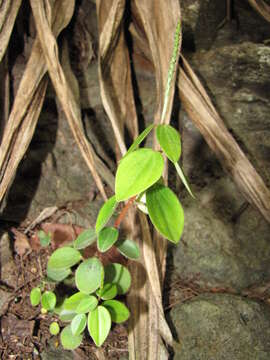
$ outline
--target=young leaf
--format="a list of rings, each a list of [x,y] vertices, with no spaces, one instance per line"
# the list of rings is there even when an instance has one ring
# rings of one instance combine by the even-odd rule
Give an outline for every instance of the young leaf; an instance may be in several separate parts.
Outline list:
[[[57,322],[52,322],[50,325],[49,330],[51,334],[56,336],[56,334],[57,336],[60,330],[59,326]]]
[[[49,279],[47,280],[53,280],[53,282],[60,282],[66,278],[71,274],[71,270],[69,268],[65,269],[56,270],[56,269],[48,267],[47,270],[47,275]]]
[[[83,299],[88,298],[88,295],[81,292],[77,292],[68,298],[64,300],[63,308],[67,310],[71,310],[75,311],[77,307]]]
[[[109,333],[111,326],[111,317],[109,312],[106,308],[102,306],[98,306],[95,310],[89,313],[88,318],[88,330],[90,335],[97,346],[99,347],[103,344],[107,337]]]
[[[156,135],[159,143],[162,149],[168,158],[174,163],[178,161],[180,157],[181,153],[181,145],[179,132],[171,126],[169,125],[158,125],[156,129]]]
[[[88,230],[84,230],[76,239],[73,244],[74,248],[78,250],[83,249],[93,244],[96,240],[96,234],[94,229],[86,229]]]
[[[195,199],[195,196],[192,191],[184,174],[181,168],[177,162],[175,163],[174,164],[174,165],[179,176],[186,188],[190,195]]]
[[[61,270],[69,268],[73,266],[78,263],[81,259],[81,255],[79,251],[71,247],[63,247],[54,251],[49,259],[47,268],[51,270]]]
[[[123,240],[118,240],[116,244],[115,244],[119,252],[124,256],[130,259],[135,260],[139,258],[140,254],[139,248],[135,242],[129,239],[125,239]]]
[[[158,152],[154,151],[151,149],[140,149],[133,152],[127,156],[122,159],[119,165],[116,173],[115,192],[117,201],[123,201],[129,198],[142,192],[148,188],[152,185],[159,179],[162,174],[164,165],[164,161],[162,155]]]
[[[98,216],[96,222],[96,233],[97,233],[104,227],[111,217],[112,216],[117,205],[117,203],[114,195],[105,202],[101,208],[98,214]]]
[[[130,314],[129,310],[122,302],[115,300],[109,300],[103,302],[103,306],[105,306],[108,310],[109,311],[111,316],[111,320],[116,323],[121,323],[125,321],[129,318]]]
[[[51,241],[51,233],[46,233],[42,230],[41,229],[38,233],[38,238],[39,236],[40,243],[42,247],[46,247],[49,246],[49,245]]]
[[[98,301],[96,297],[91,295],[87,295],[87,297],[81,300],[76,309],[76,311],[78,314],[87,313],[94,310],[98,304]]]
[[[72,334],[76,336],[77,335],[81,334],[84,330],[86,326],[87,319],[85,314],[77,314],[72,320],[71,324],[71,328]]]
[[[117,293],[120,295],[124,294],[129,290],[131,283],[131,277],[130,273],[128,269],[122,265],[117,263],[113,263],[108,265],[105,267],[105,277],[104,282],[107,283],[111,283],[116,285],[117,287]]]
[[[69,325],[62,330],[60,338],[61,339],[61,343],[64,349],[71,350],[73,350],[80,346],[82,339],[83,335],[82,334],[76,335],[73,334],[71,330],[71,326]]]
[[[77,314],[77,313],[71,310],[67,310],[63,309],[58,312],[59,319],[63,322],[68,322],[72,321],[72,320]]]
[[[117,294],[117,288],[115,284],[107,283],[106,283],[102,289],[98,289],[96,292],[96,293],[101,299],[105,300],[109,300],[114,298]]]
[[[39,287],[38,287],[31,289],[30,297],[30,301],[32,306],[38,306],[40,302],[41,298],[41,291]]]
[[[102,265],[98,258],[93,257],[93,258],[88,259],[81,263],[78,267],[75,274],[75,280],[77,288],[82,292],[86,294],[90,294],[97,290],[100,286],[103,280],[104,274],[103,266]]]
[[[118,238],[118,231],[116,228],[112,227],[105,227],[99,232],[98,237],[97,246],[99,251],[101,252],[105,252],[110,249],[117,240]]]
[[[124,157],[125,157],[132,152],[137,149],[137,148],[142,141],[146,138],[153,128],[154,126],[154,124],[152,124],[145,128],[145,129],[134,141],[128,150]]]
[[[43,308],[49,311],[54,309],[56,304],[56,296],[53,292],[49,291],[45,291],[42,296],[41,301],[42,308]]]
[[[153,224],[160,233],[169,240],[175,243],[179,241],[183,230],[184,224],[184,214],[183,209],[178,199],[174,193],[167,187],[159,184],[156,184],[147,191],[146,196],[147,206],[149,213],[150,218]]]

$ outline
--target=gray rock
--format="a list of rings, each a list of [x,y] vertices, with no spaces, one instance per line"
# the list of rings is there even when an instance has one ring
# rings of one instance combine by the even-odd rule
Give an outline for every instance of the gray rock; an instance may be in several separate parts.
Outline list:
[[[237,217],[238,210],[243,202],[242,197],[229,179],[214,181],[201,192],[196,193],[198,200],[191,202],[187,199],[183,202],[185,211],[185,223],[182,241],[173,250],[175,273],[184,279],[195,278],[198,284],[214,287],[231,287],[239,291],[256,283],[262,282],[270,277],[270,226],[264,220],[258,212],[250,207]]]
[[[174,307],[171,313],[171,318],[181,345],[179,350],[175,349],[175,355],[174,360],[226,360],[230,359],[237,360],[268,360],[270,357],[270,310],[268,306],[243,298],[231,295],[219,294],[208,294],[201,295],[190,301]]]
[[[13,294],[9,292],[5,289],[0,287],[0,316],[2,316],[7,311],[9,304],[9,303],[13,297]]]

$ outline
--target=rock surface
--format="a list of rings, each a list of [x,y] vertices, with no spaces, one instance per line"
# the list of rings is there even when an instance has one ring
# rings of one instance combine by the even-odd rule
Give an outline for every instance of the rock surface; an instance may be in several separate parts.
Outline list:
[[[259,303],[236,296],[221,294],[205,294],[197,297],[193,300],[175,307],[170,314],[181,344],[180,350],[176,350],[174,360],[226,360],[230,359],[239,360],[255,360],[253,359],[268,360],[270,357],[270,311],[269,307]]]

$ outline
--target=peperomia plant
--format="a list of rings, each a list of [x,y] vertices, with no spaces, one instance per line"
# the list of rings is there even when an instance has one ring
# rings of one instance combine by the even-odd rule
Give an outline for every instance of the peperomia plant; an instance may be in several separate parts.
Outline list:
[[[37,306],[41,303],[43,313],[50,313],[58,316],[61,321],[70,323],[61,330],[61,343],[65,349],[74,349],[80,345],[86,327],[96,346],[102,346],[109,333],[112,322],[119,323],[126,321],[130,314],[125,304],[115,298],[127,293],[131,284],[131,277],[128,269],[120,263],[114,263],[104,266],[99,255],[114,247],[125,257],[136,261],[139,257],[139,249],[136,243],[130,239],[119,237],[119,229],[122,221],[129,207],[135,205],[142,211],[148,214],[153,225],[163,236],[175,244],[179,242],[184,226],[184,212],[178,198],[171,189],[164,184],[163,175],[166,156],[172,163],[189,193],[193,195],[183,172],[178,164],[181,154],[181,141],[179,133],[172,126],[163,124],[163,118],[160,125],[150,124],[135,140],[119,163],[116,173],[115,184],[115,194],[105,202],[99,211],[94,229],[88,229],[81,233],[72,244],[55,250],[49,258],[47,266],[47,281],[43,282],[41,286],[33,289],[30,295],[30,299],[33,306]],[[170,66],[162,116],[165,116],[170,88],[175,71],[177,54],[179,50],[180,22],[176,30],[174,50]],[[57,299],[55,293],[51,291],[50,282],[60,283],[69,281],[73,289],[71,296]],[[140,145],[153,130],[161,150],[157,151],[150,148],[139,148]],[[84,249],[97,242],[97,257],[83,258]],[[113,224],[108,224],[122,201],[125,203]],[[51,323],[50,330],[53,335],[59,334],[59,325],[55,321]],[[50,243],[45,235],[41,233],[43,244]]]

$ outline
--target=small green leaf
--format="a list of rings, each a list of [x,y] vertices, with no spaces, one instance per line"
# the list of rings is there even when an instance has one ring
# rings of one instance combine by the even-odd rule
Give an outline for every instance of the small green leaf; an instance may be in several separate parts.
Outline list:
[[[42,308],[43,308],[49,311],[54,309],[56,304],[56,296],[53,292],[49,291],[45,291],[42,296],[41,301]]]
[[[115,300],[109,300],[103,302],[103,306],[105,306],[108,310],[109,311],[111,316],[111,320],[116,323],[121,323],[125,321],[129,318],[130,314],[129,310],[122,302]]]
[[[195,196],[192,191],[184,174],[181,168],[177,162],[175,163],[174,163],[176,170],[179,176],[186,188],[190,195],[195,199]]]
[[[103,267],[101,263],[98,258],[93,257],[81,263],[77,269],[75,275],[75,280],[77,288],[82,292],[88,294],[90,294],[97,290],[100,286],[103,280],[104,274]]]
[[[104,282],[107,283],[111,283],[116,285],[117,287],[117,293],[120,295],[124,294],[129,290],[131,283],[131,277],[130,273],[128,269],[122,265],[117,263],[113,263],[108,265],[105,267],[105,278]]]
[[[97,246],[99,251],[104,252],[105,252],[110,249],[117,240],[118,238],[118,231],[116,228],[112,227],[105,227],[99,232],[98,237]]]
[[[144,191],[156,182],[161,176],[163,171],[164,165],[164,161],[162,155],[158,152],[146,148],[137,150],[131,153],[127,156],[122,159],[118,167],[116,174],[115,188],[116,200],[121,201],[127,200],[127,199]]]
[[[64,300],[63,308],[67,310],[71,310],[75,311],[77,307],[83,299],[88,298],[88,295],[84,293],[80,292],[77,292],[68,298]]]
[[[38,306],[40,302],[41,298],[41,291],[39,287],[38,287],[31,289],[30,297],[30,301],[32,306]]]
[[[80,346],[82,339],[83,335],[82,334],[76,335],[73,334],[71,330],[71,326],[69,325],[62,330],[60,338],[61,339],[61,343],[64,349],[71,350],[73,350]]]
[[[63,322],[68,322],[72,321],[72,320],[77,314],[77,313],[71,310],[67,310],[63,309],[58,313],[59,319]]]
[[[84,330],[86,326],[87,320],[86,315],[84,314],[78,314],[72,319],[71,326],[71,330],[73,335],[77,335],[81,334]]]
[[[159,184],[156,184],[147,191],[146,196],[147,206],[149,213],[150,218],[153,224],[160,233],[169,240],[176,243],[180,240],[181,235],[183,231],[184,223],[184,212],[182,207],[178,199],[174,193],[167,187]]]
[[[82,257],[79,251],[71,247],[63,247],[54,251],[51,256],[48,262],[48,269],[53,270],[61,270],[69,268],[73,266],[78,263],[81,259]]]
[[[56,270],[53,268],[49,268],[48,266],[47,271],[47,275],[49,279],[49,280],[53,280],[55,282],[60,282],[64,280],[66,278],[71,274],[71,270],[68,268],[69,269],[64,269]]]
[[[116,244],[115,245],[121,254],[126,257],[130,259],[135,260],[139,258],[140,254],[139,248],[137,244],[133,241],[129,239],[126,239],[122,240],[118,240]]]
[[[156,129],[156,135],[159,143],[162,149],[168,158],[174,163],[178,161],[180,157],[181,153],[181,146],[180,135],[178,131],[171,126],[169,125],[158,125]]]
[[[83,249],[93,244],[96,240],[96,234],[94,229],[86,229],[88,230],[84,230],[76,239],[73,244],[74,248],[78,250]]]
[[[50,245],[51,239],[51,233],[46,233],[42,230],[41,229],[38,233],[38,238],[39,236],[40,243],[42,247],[46,247]]]
[[[105,300],[109,300],[114,298],[117,294],[117,288],[115,284],[107,283],[106,283],[103,288],[96,291],[96,293],[101,299]]]
[[[115,197],[116,196],[113,196],[110,198],[104,203],[99,212],[98,215],[96,222],[96,233],[98,233],[107,223],[113,214],[117,205],[117,203]]]
[[[96,297],[91,295],[87,295],[87,297],[81,300],[76,309],[76,311],[78,314],[87,313],[94,310],[98,304],[98,301]]]
[[[145,128],[145,130],[137,137],[129,148],[127,152],[124,157],[125,157],[132,152],[137,149],[137,148],[140,144],[148,135],[150,133],[154,126],[154,124],[152,124]]]
[[[103,344],[107,337],[111,328],[111,317],[109,312],[106,308],[102,306],[98,306],[95,310],[89,313],[88,318],[88,330],[90,335],[97,346],[99,347]]]
[[[51,334],[56,336],[60,332],[60,328],[57,322],[52,322],[50,325],[49,330]]]

